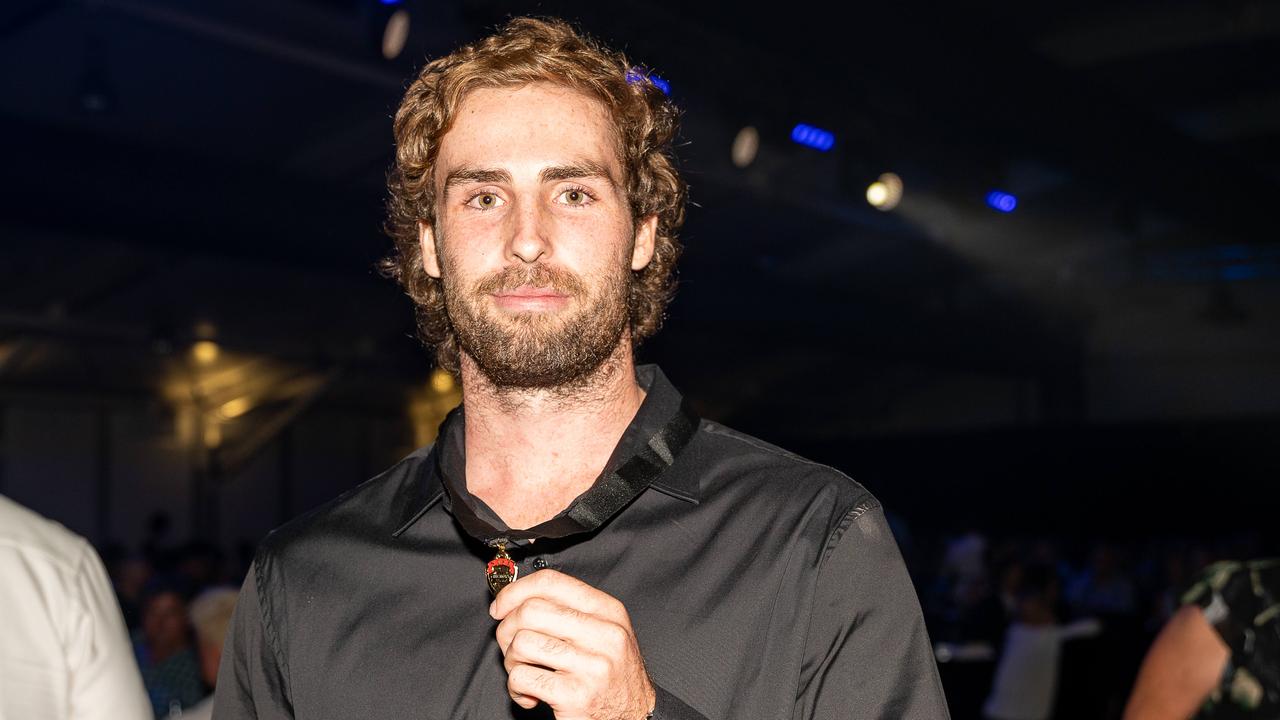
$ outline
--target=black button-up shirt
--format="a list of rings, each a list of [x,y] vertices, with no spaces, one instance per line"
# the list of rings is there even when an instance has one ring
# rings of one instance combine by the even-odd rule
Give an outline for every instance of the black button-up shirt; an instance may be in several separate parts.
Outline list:
[[[597,483],[558,518],[590,516],[586,509],[622,505],[612,515],[558,538],[517,536],[509,550],[522,575],[548,566],[572,575],[619,599],[626,606],[658,698],[654,719],[947,718],[947,711],[917,599],[877,500],[864,488],[832,468],[811,462],[707,420],[695,422],[683,448],[671,455],[661,439],[681,410],[681,397],[656,367],[641,366],[636,375],[648,394]],[[475,517],[502,534],[501,519],[466,491],[462,416],[457,410],[443,426],[436,444],[416,452],[374,479],[273,532],[262,544],[244,585],[224,650],[214,709],[215,719],[500,718],[550,717],[545,705],[526,712],[511,701],[488,607],[491,599],[483,568],[494,552],[476,530]],[[617,483],[619,472],[641,456],[661,458],[640,486]],[[621,503],[603,496],[627,492]]]

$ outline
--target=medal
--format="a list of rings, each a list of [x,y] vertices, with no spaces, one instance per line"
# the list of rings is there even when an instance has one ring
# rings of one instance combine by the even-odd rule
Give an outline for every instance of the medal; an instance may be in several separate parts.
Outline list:
[[[504,587],[517,579],[519,570],[516,564],[508,555],[505,548],[505,542],[499,540],[495,545],[497,549],[497,554],[486,566],[486,578],[491,591],[495,595]]]

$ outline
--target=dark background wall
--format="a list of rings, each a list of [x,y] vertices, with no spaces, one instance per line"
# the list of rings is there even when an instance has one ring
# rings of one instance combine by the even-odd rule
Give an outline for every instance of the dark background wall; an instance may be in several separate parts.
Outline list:
[[[709,3],[627,2],[606,8],[559,3],[292,0],[270,3],[44,2],[7,2],[0,20],[0,490],[100,541],[138,542],[153,511],[171,513],[176,537],[194,536],[231,547],[350,487],[429,438],[456,393],[413,340],[410,305],[372,266],[390,247],[380,228],[384,178],[393,153],[389,119],[414,68],[518,12],[561,14],[626,51],[666,81],[686,115],[679,153],[693,192],[679,292],[664,332],[644,349],[708,416],[843,468],[913,524],[941,532],[969,526],[1106,534],[1268,528],[1280,414],[1279,249],[1269,218],[1280,169],[1280,122],[1273,79],[1280,60],[1280,18],[1269,3],[1079,3],[1050,11],[1017,3],[856,5],[802,12],[780,5],[753,12]],[[866,186],[890,170],[904,180],[902,203],[885,213],[866,203]],[[412,18],[406,48],[389,60],[378,49],[388,20],[399,11]],[[824,153],[791,141],[797,122],[829,129],[836,143]],[[762,138],[751,164],[735,166],[729,148],[747,125]],[[1018,196],[1015,212],[998,213],[984,201],[995,188]]]

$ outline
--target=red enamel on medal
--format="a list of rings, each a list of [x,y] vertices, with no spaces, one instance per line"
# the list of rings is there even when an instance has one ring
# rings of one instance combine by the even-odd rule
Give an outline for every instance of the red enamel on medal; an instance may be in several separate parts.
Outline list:
[[[499,543],[497,547],[498,554],[486,566],[486,579],[491,590],[495,595],[504,587],[517,579],[519,571],[517,564],[507,555],[504,544]]]

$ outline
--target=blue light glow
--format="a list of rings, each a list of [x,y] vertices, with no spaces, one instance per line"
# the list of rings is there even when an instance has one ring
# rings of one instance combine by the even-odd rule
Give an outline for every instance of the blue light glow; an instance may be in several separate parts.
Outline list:
[[[386,5],[396,5],[400,4],[402,0],[380,0],[381,4]]]
[[[651,83],[666,95],[670,95],[670,84],[666,80],[655,74],[645,74],[644,71],[638,68],[633,68],[626,73],[625,78],[628,83],[634,84],[647,80]]]
[[[798,124],[791,130],[791,139],[798,144],[824,152],[829,150],[835,145],[835,137],[833,133],[807,124]]]
[[[1016,209],[1018,202],[1016,196],[999,190],[992,190],[986,197],[986,204],[993,209],[1002,213],[1011,213]]]
[[[1220,274],[1222,279],[1228,281],[1238,281],[1256,279],[1260,274],[1259,269],[1253,265],[1233,265],[1223,268]]]

